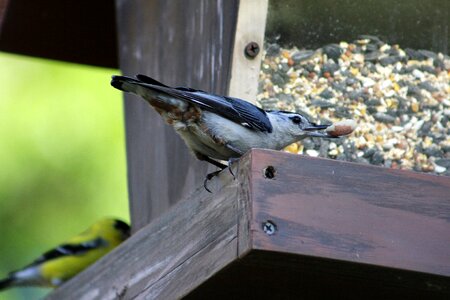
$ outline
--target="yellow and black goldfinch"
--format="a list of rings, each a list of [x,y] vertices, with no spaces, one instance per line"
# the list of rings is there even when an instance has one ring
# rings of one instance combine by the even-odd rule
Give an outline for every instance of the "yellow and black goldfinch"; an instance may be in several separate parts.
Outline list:
[[[0,290],[16,286],[31,286],[56,287],[76,275],[94,262],[117,246],[123,241],[130,236],[130,226],[121,220],[106,218],[95,223],[85,231],[53,249],[48,251],[38,258],[35,261],[21,269],[11,273],[4,279],[0,280]]]

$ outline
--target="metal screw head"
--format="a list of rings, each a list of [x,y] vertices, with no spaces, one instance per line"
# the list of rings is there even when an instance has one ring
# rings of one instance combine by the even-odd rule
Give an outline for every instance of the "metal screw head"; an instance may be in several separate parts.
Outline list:
[[[270,179],[274,179],[276,174],[276,170],[275,167],[271,166],[267,166],[263,171],[264,171],[264,174],[263,174],[265,178]]]
[[[259,43],[253,42],[249,42],[246,47],[244,52],[247,58],[253,59],[254,58],[259,54],[260,48],[258,44]]]
[[[275,224],[272,221],[268,220],[262,224],[263,231],[268,235],[272,235],[276,232],[277,228]]]

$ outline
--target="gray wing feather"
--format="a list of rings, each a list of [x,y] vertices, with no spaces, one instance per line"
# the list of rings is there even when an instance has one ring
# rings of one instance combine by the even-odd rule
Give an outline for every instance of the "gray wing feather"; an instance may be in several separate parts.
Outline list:
[[[181,87],[173,88],[167,86],[145,75],[137,75],[136,79],[123,76],[113,76],[111,83],[114,87],[123,90],[123,82],[134,84],[163,93],[198,106],[203,109],[217,114],[250,129],[257,130],[263,132],[272,132],[272,125],[265,111],[250,103],[241,99],[210,94],[203,91],[190,88]]]

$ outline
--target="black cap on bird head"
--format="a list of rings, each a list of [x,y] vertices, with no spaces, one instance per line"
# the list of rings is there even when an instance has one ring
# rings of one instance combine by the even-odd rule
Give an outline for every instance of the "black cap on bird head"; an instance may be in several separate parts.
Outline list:
[[[115,220],[115,222],[114,227],[119,230],[123,235],[125,240],[127,238],[131,235],[131,230],[130,226],[126,223],[120,220]]]

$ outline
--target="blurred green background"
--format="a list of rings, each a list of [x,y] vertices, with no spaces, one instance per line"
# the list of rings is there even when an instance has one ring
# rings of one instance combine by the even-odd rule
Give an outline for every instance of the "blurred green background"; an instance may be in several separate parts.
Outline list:
[[[118,74],[117,70],[92,67],[0,53],[0,169],[0,255],[0,278],[10,271],[21,267],[35,259],[42,253],[78,233],[103,216],[113,216],[129,221],[126,181],[126,171],[122,95],[109,85],[111,74]],[[14,288],[0,294],[0,299],[38,299],[51,290],[35,288]]]

